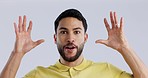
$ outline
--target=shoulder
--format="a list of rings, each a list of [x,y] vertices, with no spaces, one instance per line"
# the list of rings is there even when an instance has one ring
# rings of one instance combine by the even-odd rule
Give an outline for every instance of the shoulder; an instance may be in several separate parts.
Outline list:
[[[110,63],[106,62],[93,62],[90,67],[94,68],[95,69],[102,70],[100,71],[104,70],[102,71],[113,72],[119,72],[123,71]]]
[[[119,72],[120,71],[121,73],[122,70],[115,66],[110,63],[106,62],[96,62],[92,65],[94,66],[100,69],[100,68],[111,72]]]
[[[94,69],[94,70],[98,69],[96,70],[109,70],[109,69],[111,65],[110,63],[104,62],[94,62],[90,60],[86,60],[88,61],[86,62],[88,66],[86,66],[92,70]]]
[[[108,68],[112,65],[110,63],[104,62],[95,62],[91,65],[97,67],[101,68],[99,67],[104,68]]]
[[[41,66],[37,66],[37,67],[30,71],[28,74],[35,74],[39,72],[44,72],[49,69],[48,68],[48,67]]]

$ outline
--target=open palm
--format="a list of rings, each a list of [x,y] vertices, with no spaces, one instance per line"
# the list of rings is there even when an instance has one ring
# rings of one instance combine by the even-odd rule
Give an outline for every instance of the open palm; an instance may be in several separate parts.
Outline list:
[[[127,45],[127,40],[125,38],[123,31],[123,19],[122,16],[120,20],[120,24],[118,24],[117,19],[117,17],[115,11],[114,13],[110,12],[110,17],[112,28],[110,28],[110,26],[107,21],[105,17],[104,22],[104,23],[108,32],[108,39],[106,40],[101,40],[103,39],[96,40],[96,43],[106,44],[105,45],[110,47],[116,50],[120,51],[120,50],[122,47],[123,46]]]
[[[26,16],[23,17],[23,20],[22,19],[21,15],[20,17],[19,15],[19,20],[18,27],[16,23],[14,23],[14,25],[16,36],[16,40],[14,50],[14,52],[21,52],[25,54],[26,53],[35,47],[45,41],[41,39],[42,40],[38,40],[34,42],[31,38],[32,23],[32,21],[29,22],[29,25],[26,31]]]

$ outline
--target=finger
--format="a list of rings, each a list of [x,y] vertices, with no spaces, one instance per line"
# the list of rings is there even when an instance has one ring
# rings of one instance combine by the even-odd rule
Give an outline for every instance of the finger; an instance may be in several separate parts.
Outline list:
[[[29,28],[28,26],[27,33],[28,31],[30,35],[31,34],[32,26],[32,21],[29,22]]]
[[[34,41],[34,47],[35,47],[44,42],[44,39],[39,39],[41,40],[37,40],[35,43]]]
[[[16,35],[18,35],[19,31],[17,27],[17,25],[18,24],[14,23],[14,27]]]
[[[106,18],[104,18],[104,23],[108,32],[109,32],[110,28],[109,24],[108,23]]]
[[[101,44],[108,45],[108,41],[106,40],[98,39],[100,40],[96,40],[95,43],[100,43]]]
[[[22,30],[22,19],[20,15],[19,17],[19,25],[18,23],[19,32],[23,31]]]
[[[24,15],[23,19],[22,30],[25,31],[26,31],[26,16]]]
[[[114,12],[114,19],[115,27],[118,27],[118,24],[116,12]]]
[[[123,17],[121,17],[120,22],[120,30],[123,31],[123,24],[124,20],[123,22]]]
[[[112,28],[115,28],[115,24],[112,12],[111,10],[110,14],[110,18],[112,26]]]

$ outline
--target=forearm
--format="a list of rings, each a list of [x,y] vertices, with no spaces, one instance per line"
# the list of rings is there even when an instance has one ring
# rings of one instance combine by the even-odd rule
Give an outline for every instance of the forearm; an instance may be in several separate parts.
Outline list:
[[[12,52],[8,61],[0,75],[0,78],[15,78],[15,76],[20,65],[22,57],[23,57],[23,54],[22,53]]]
[[[144,63],[142,61],[136,54],[132,48],[130,47],[125,46],[127,47],[122,47],[122,50],[120,52],[123,57],[131,69],[133,73],[134,77],[135,78],[148,78],[148,69]]]

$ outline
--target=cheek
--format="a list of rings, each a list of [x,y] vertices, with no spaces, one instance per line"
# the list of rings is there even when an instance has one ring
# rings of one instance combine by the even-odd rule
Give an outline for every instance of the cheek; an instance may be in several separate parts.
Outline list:
[[[60,36],[58,37],[57,38],[57,43],[61,44],[65,43],[64,40],[65,42],[65,38],[61,36]]]
[[[81,37],[77,37],[76,41],[77,40],[76,42],[79,44],[86,42],[85,41],[85,40],[84,36],[79,36]]]

